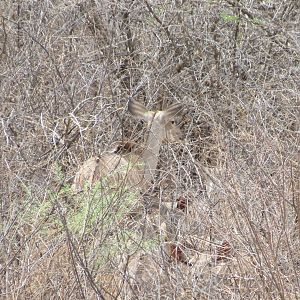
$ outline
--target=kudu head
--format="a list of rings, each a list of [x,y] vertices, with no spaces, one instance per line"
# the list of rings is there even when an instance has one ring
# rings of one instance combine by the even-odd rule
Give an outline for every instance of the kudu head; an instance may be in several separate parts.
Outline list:
[[[162,111],[150,111],[141,103],[134,100],[130,100],[128,107],[129,112],[134,116],[145,121],[149,130],[151,134],[155,135],[158,140],[179,141],[181,140],[182,136],[181,130],[174,124],[174,117],[179,116],[182,110],[182,105],[177,103],[173,104],[164,110]]]
[[[128,107],[129,112],[134,116],[139,118],[147,122],[148,128],[148,132],[146,137],[145,142],[142,158],[145,165],[144,172],[144,177],[147,182],[153,182],[158,163],[158,158],[161,145],[164,139],[168,139],[169,141],[180,140],[181,136],[181,132],[173,123],[174,117],[180,113],[182,109],[182,105],[178,104],[174,104],[162,111],[148,111],[144,105],[134,100],[130,100]]]

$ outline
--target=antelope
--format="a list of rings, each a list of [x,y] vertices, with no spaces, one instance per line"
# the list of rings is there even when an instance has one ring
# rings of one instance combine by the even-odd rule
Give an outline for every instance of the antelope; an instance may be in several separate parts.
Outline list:
[[[140,154],[122,155],[119,152],[115,153],[105,153],[97,157],[93,157],[87,160],[81,167],[75,176],[73,188],[77,192],[81,191],[85,184],[92,186],[99,181],[104,185],[109,183],[109,187],[115,186],[119,187],[123,185],[140,189],[149,187],[153,182],[155,178],[155,173],[157,168],[160,149],[162,144],[165,139],[173,141],[179,141],[181,133],[179,129],[172,123],[175,116],[179,115],[182,110],[182,104],[173,104],[163,111],[150,111],[142,104],[134,100],[130,100],[128,106],[128,111],[134,116],[147,122],[148,130],[144,145]],[[132,148],[124,145],[124,150]]]

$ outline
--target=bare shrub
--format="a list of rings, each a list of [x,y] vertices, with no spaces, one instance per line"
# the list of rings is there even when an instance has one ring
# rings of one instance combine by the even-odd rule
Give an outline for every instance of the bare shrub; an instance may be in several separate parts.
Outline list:
[[[299,269],[300,257],[299,142],[300,46],[299,41],[300,7],[297,1],[147,1],[8,1],[1,1],[0,44],[0,161],[0,194],[0,296],[9,299],[45,298],[54,299],[209,299],[299,299]],[[135,195],[129,190],[112,195],[98,187],[75,196],[71,190],[76,170],[86,159],[103,153],[118,141],[140,144],[145,134],[145,125],[126,116],[129,98],[139,101],[151,109],[163,109],[175,102],[183,103],[185,110],[180,126],[185,135],[184,143],[162,145],[155,187],[150,193]]]

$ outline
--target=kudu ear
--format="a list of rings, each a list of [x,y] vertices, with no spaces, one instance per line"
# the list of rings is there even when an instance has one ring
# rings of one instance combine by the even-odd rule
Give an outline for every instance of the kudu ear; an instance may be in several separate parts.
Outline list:
[[[130,100],[128,104],[128,111],[134,116],[145,120],[145,118],[146,120],[148,115],[148,111],[147,109],[144,105],[139,102],[135,100]]]
[[[183,110],[183,106],[181,104],[177,103],[173,104],[166,109],[165,108],[164,113],[165,117],[169,119],[181,114]]]

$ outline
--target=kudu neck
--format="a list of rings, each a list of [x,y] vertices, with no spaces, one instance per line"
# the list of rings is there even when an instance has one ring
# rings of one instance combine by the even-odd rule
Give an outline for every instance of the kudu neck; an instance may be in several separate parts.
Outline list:
[[[145,146],[142,157],[145,165],[144,173],[144,177],[146,181],[150,182],[154,180],[157,167],[160,149],[162,142],[165,136],[164,128],[162,128],[162,125],[157,121],[153,120],[151,125],[148,131],[147,137],[145,141]]]

